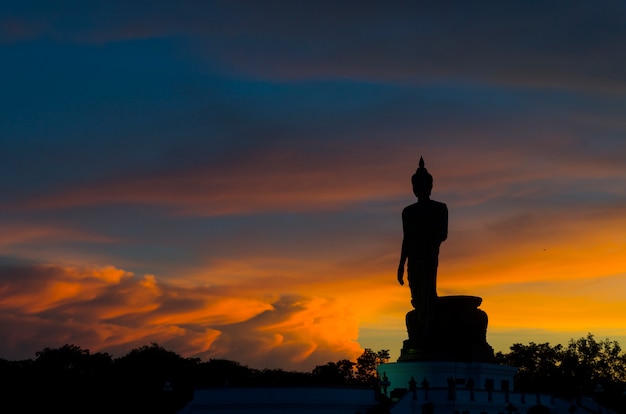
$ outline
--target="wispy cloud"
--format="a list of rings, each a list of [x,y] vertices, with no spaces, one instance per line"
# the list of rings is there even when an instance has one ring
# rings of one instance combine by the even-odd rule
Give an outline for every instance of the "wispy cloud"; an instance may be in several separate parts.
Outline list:
[[[46,16],[47,29],[38,35],[80,42],[115,42],[134,39],[176,37],[190,39],[196,53],[213,62],[217,59],[232,70],[251,75],[285,79],[333,78],[420,82],[439,79],[467,80],[482,83],[513,85],[517,87],[557,88],[618,93],[623,90],[626,61],[621,51],[626,32],[623,21],[626,10],[620,2],[598,1],[591,7],[560,0],[541,5],[534,3],[510,4],[494,1],[471,4],[462,1],[429,5],[411,2],[397,2],[391,7],[374,2],[299,2],[296,6],[288,1],[265,4],[254,2],[181,2],[174,7],[168,2],[107,2],[95,7],[85,5],[59,6]],[[13,24],[7,26],[7,40],[18,41],[32,36],[32,21],[26,12],[18,10]]]
[[[0,286],[1,330],[5,333],[0,352],[3,358],[32,358],[35,352],[47,346],[60,346],[69,341],[93,351],[107,351],[119,354],[154,341],[189,356],[215,357],[231,359],[257,367],[280,367],[305,370],[332,360],[355,357],[359,352],[357,322],[345,308],[331,300],[315,297],[291,296],[258,297],[250,294],[253,289],[228,288],[228,293],[221,287],[189,288],[160,283],[150,274],[137,279],[133,274],[113,267],[93,268],[81,267],[71,268],[48,265],[15,266],[0,269]]]

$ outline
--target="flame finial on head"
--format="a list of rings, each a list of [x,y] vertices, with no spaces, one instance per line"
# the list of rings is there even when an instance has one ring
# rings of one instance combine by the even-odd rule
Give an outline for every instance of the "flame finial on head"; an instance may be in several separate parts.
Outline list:
[[[414,192],[418,197],[423,196],[429,196],[431,192],[433,184],[433,178],[432,176],[425,167],[425,163],[422,156],[420,156],[419,165],[415,173],[411,179],[414,191]]]

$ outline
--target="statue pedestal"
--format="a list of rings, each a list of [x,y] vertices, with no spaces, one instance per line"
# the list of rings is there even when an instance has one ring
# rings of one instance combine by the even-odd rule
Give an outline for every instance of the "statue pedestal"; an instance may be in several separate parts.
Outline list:
[[[415,309],[406,314],[406,322],[409,339],[404,341],[399,361],[447,361],[470,362],[494,362],[493,350],[486,340],[486,335],[488,318],[486,313],[477,307],[482,303],[481,297],[469,296],[448,296],[437,298],[433,317],[428,327],[424,327],[424,321]]]
[[[383,364],[377,367],[383,393],[389,396],[394,403],[393,414],[417,413],[438,414],[457,412],[476,412],[495,414],[520,409],[524,412],[532,405],[545,402],[537,397],[536,401],[526,401],[525,394],[513,392],[513,380],[518,368],[496,364],[493,350],[486,340],[487,314],[478,308],[482,302],[481,297],[469,296],[437,297],[432,314],[428,315],[420,314],[418,309],[411,310],[406,316],[409,338],[405,340],[398,362]]]

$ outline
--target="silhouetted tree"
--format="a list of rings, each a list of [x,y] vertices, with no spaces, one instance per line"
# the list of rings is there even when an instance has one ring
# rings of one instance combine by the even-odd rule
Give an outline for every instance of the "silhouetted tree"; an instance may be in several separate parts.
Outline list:
[[[517,367],[518,371],[515,377],[515,388],[521,390],[529,392],[553,392],[557,391],[556,387],[563,381],[563,373],[561,369],[561,365],[563,358],[563,349],[562,345],[558,345],[551,347],[549,343],[538,344],[531,342],[527,345],[515,344],[510,347],[511,352],[507,354],[497,353],[496,358],[499,363]]]
[[[198,363],[194,369],[195,386],[208,387],[235,387],[251,385],[252,381],[259,375],[260,371],[243,366],[239,362],[222,359],[210,359],[209,361]]]
[[[577,395],[583,394],[590,395],[594,394],[597,389],[601,389],[602,393],[597,393],[596,398],[610,405],[609,400],[614,400],[616,395],[621,394],[626,390],[626,354],[622,353],[619,343],[608,339],[601,341],[596,341],[593,335],[589,333],[586,337],[570,341],[564,353],[563,360],[561,366],[565,378],[569,380],[568,388]]]
[[[354,370],[355,363],[345,359],[335,362],[330,362],[325,365],[317,366],[312,370],[312,376],[315,383],[326,385],[352,385],[355,379]]]
[[[389,350],[382,350],[375,352],[368,348],[366,348],[361,356],[357,357],[356,370],[356,379],[358,383],[365,385],[373,385],[377,384],[379,378],[378,377],[377,368],[380,364],[388,362],[389,358]]]
[[[87,405],[95,405],[104,410],[103,404],[107,404],[103,397],[106,393],[106,386],[112,367],[112,358],[109,354],[103,353],[90,354],[90,352],[77,346],[67,344],[59,348],[46,348],[36,353],[36,359],[30,363],[24,366],[27,378],[22,375],[21,380],[23,386],[37,390],[38,398],[26,398],[21,404],[26,411],[33,410],[47,409],[47,407],[57,407],[59,411],[67,413],[82,412]],[[92,412],[98,412],[97,408]]]
[[[33,360],[14,361],[0,360],[0,391],[0,412],[9,412],[9,407],[19,406],[24,408],[24,412],[35,412],[40,406],[33,401],[32,395],[33,391],[39,391],[34,386],[35,377],[37,373],[33,366]]]
[[[532,342],[528,345],[516,344],[510,347],[511,352],[506,354],[499,352],[496,356],[497,361],[503,364],[518,367],[518,372],[515,377],[515,388],[520,391],[553,393],[558,396],[569,398],[585,395],[592,396],[605,405],[626,412],[623,392],[626,390],[626,355],[622,352],[618,342],[606,339],[598,342],[590,332],[586,337],[570,341],[566,348],[561,345],[551,346],[547,343],[537,344]],[[601,393],[595,392],[602,389]]]
[[[194,366],[199,360],[183,358],[174,352],[167,350],[153,342],[150,346],[145,346],[131,350],[128,354],[114,361],[118,387],[118,393],[121,411],[136,412],[140,410],[153,413],[170,413],[183,406],[192,396],[193,392],[192,373]]]

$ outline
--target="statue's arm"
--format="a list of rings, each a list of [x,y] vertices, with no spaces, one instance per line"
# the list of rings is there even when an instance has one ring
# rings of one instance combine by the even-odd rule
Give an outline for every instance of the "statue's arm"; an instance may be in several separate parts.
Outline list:
[[[403,231],[403,238],[401,248],[400,259],[398,268],[397,273],[397,279],[400,285],[404,285],[404,270],[408,255],[407,253],[406,236],[405,212],[404,210],[402,215]]]
[[[397,272],[397,278],[400,285],[404,285],[404,274],[405,264],[407,259],[406,248],[406,244],[404,239],[403,238],[401,249],[400,260]]]
[[[441,213],[441,217],[440,238],[441,243],[447,239],[448,231],[448,211],[447,206],[446,204],[442,204]]]

